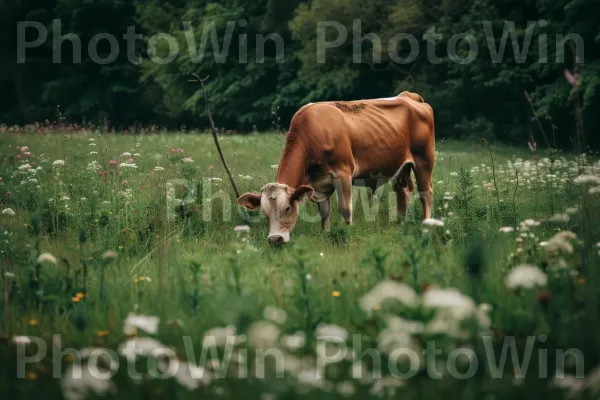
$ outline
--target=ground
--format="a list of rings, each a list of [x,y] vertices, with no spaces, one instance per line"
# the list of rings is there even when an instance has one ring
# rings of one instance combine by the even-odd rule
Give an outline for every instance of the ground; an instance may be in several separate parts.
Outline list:
[[[431,386],[424,365],[411,379],[400,379],[385,367],[381,378],[365,383],[339,373],[319,379],[306,379],[321,354],[311,339],[320,329],[356,335],[379,350],[385,359],[391,359],[389,342],[421,352],[433,337],[444,346],[444,353],[467,345],[477,355],[489,353],[479,339],[484,335],[493,338],[495,351],[500,351],[506,338],[516,338],[518,350],[526,349],[526,340],[544,333],[550,340],[535,345],[553,350],[579,347],[585,356],[586,372],[596,365],[598,350],[589,336],[597,332],[597,290],[588,289],[596,275],[598,228],[593,224],[599,208],[593,188],[600,185],[600,166],[593,158],[549,151],[532,154],[526,149],[472,142],[449,142],[438,137],[434,177],[434,222],[422,225],[420,202],[414,197],[407,219],[399,222],[391,190],[386,184],[371,198],[366,188],[354,188],[354,225],[346,226],[332,202],[332,231],[322,232],[316,204],[305,203],[290,243],[278,249],[267,245],[267,221],[258,213],[249,213],[238,207],[209,133],[98,134],[93,132],[67,133],[57,131],[51,134],[17,133],[0,137],[0,147],[4,149],[0,186],[4,288],[0,351],[16,364],[21,350],[35,351],[16,342],[40,337],[50,345],[53,334],[61,334],[62,349],[98,347],[118,351],[120,345],[134,338],[151,337],[174,349],[180,361],[191,361],[182,337],[189,336],[199,349],[207,329],[232,326],[225,337],[243,333],[242,348],[285,347],[279,335],[306,335],[302,348],[281,350],[295,361],[303,353],[310,367],[285,371],[295,378],[283,385],[233,378],[214,379],[210,384],[196,378],[188,387],[184,377],[133,383],[124,367],[97,394],[109,393],[124,398],[177,394],[190,399],[196,389],[209,396],[230,398],[251,393],[284,397],[308,392],[314,398],[401,394],[437,397],[438,391],[454,387],[456,396],[523,396],[542,392],[551,397],[564,394],[552,384],[559,362],[551,355],[547,383],[538,383],[539,362],[520,384],[512,364],[507,363],[505,375],[495,383],[481,360],[472,380],[464,381],[451,374]],[[266,183],[273,182],[285,139],[280,133],[220,136],[222,148],[241,192],[259,190]],[[94,384],[52,379],[52,371],[70,371],[70,360],[53,361],[50,348],[47,357],[25,364],[21,380],[6,362],[0,384],[21,397],[72,395],[67,388],[86,389]],[[566,374],[578,373],[573,362],[564,367]]]

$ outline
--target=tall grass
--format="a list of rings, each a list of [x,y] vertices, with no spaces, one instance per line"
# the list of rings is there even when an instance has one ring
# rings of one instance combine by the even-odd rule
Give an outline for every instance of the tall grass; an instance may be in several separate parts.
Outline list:
[[[488,398],[593,396],[600,384],[594,370],[600,360],[598,308],[598,228],[600,165],[595,159],[559,154],[531,159],[526,149],[494,148],[492,167],[487,146],[443,141],[437,145],[434,215],[444,226],[422,226],[419,199],[413,199],[407,220],[398,222],[393,194],[386,185],[377,194],[378,209],[355,187],[355,224],[347,228],[332,203],[332,230],[322,233],[316,207],[306,203],[290,244],[278,249],[267,246],[265,218],[238,209],[208,134],[152,133],[141,135],[47,133],[2,135],[0,142],[6,156],[0,168],[2,303],[0,390],[14,398],[48,397],[74,399],[73,388],[89,394],[123,398],[327,398],[408,397]],[[226,135],[220,141],[241,191],[257,190],[272,179],[283,144],[276,133],[244,136]],[[182,366],[172,378],[132,377],[119,347],[133,339],[155,338],[154,346],[172,348],[178,360],[204,368],[204,378],[195,377]],[[93,347],[114,350],[122,367],[108,380],[68,379],[78,356],[59,352]],[[317,377],[314,373],[336,348],[316,336],[330,336],[378,352],[381,361],[367,355],[359,362],[348,357],[328,364]],[[515,367],[509,355],[501,374],[487,363],[513,344],[520,359],[532,353],[527,372]],[[200,357],[203,341],[230,340],[215,352],[230,361],[226,369]],[[441,351],[440,378],[434,377],[422,351],[433,341]],[[37,352],[38,339],[48,344],[47,357],[18,368],[18,360]],[[275,357],[262,359],[257,350],[278,349],[286,361],[281,377]],[[406,375],[412,360],[395,352],[398,348],[414,352],[422,362],[413,376]],[[137,355],[136,370],[152,371],[154,358]],[[571,354],[565,358],[558,351],[579,349],[584,358],[582,372]],[[473,357],[480,361],[470,379],[460,379],[473,365]],[[233,227],[248,224],[251,232],[235,232]],[[107,370],[111,361],[103,355],[98,363]],[[256,377],[257,366],[265,369],[264,377]],[[584,373],[585,379],[559,378]],[[156,332],[149,317],[159,317]],[[248,376],[239,373],[248,364]],[[358,378],[357,370],[369,371]]]

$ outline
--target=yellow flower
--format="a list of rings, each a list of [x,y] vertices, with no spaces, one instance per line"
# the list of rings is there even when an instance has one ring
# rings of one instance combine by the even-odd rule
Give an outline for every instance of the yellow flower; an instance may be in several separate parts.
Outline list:
[[[331,293],[333,297],[339,297],[341,296],[341,292],[336,290],[335,290]]]
[[[138,281],[138,278],[134,278],[133,282],[134,280],[134,283],[138,283],[139,279]]]
[[[582,277],[578,280],[579,284],[584,285],[585,283],[585,279]]]
[[[99,330],[101,331],[97,331],[99,332],[97,333],[99,337],[104,337],[108,335],[109,333],[109,331],[107,330]]]
[[[72,300],[75,304],[76,303],[80,301],[80,298],[76,296],[74,296],[73,298],[72,296]]]
[[[30,380],[36,380],[37,378],[37,374],[34,372],[31,371],[27,373],[27,379]]]
[[[381,310],[381,306],[380,305],[376,305],[374,308],[375,311],[377,311]]]
[[[140,278],[139,276],[139,281],[145,281],[145,276],[141,276]]]
[[[38,321],[34,319],[30,319],[28,322],[30,326],[34,327],[38,325]]]

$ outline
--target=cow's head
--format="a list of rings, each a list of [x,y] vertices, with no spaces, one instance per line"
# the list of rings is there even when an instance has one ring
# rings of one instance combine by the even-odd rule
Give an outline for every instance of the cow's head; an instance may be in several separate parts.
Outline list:
[[[299,213],[299,203],[308,198],[313,194],[313,188],[307,185],[303,185],[295,189],[291,188],[285,184],[271,183],[263,187],[260,194],[254,193],[246,193],[239,197],[237,203],[250,210],[254,210],[260,207],[268,219],[269,223],[269,230],[268,241],[272,244],[280,244],[287,243],[290,239],[290,233],[294,227],[298,219]]]

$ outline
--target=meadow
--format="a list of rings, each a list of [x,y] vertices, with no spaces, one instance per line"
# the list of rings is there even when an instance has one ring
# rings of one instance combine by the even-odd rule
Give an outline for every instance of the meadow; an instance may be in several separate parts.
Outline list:
[[[511,147],[480,142],[447,141],[438,133],[434,174],[434,219],[423,225],[419,199],[413,198],[407,219],[398,218],[389,184],[380,188],[373,199],[365,188],[354,188],[354,224],[346,227],[333,201],[331,230],[323,233],[315,204],[305,203],[290,243],[277,249],[268,245],[266,218],[239,208],[209,133],[146,132],[139,134],[52,131],[15,133],[5,129],[0,138],[3,159],[0,168],[0,247],[2,278],[0,391],[12,398],[182,398],[314,399],[413,398],[595,398],[600,391],[599,299],[600,205],[600,164],[594,155]],[[256,191],[273,180],[286,137],[273,132],[247,135],[220,134],[221,145],[241,192]],[[433,343],[440,353],[424,352]],[[128,346],[137,346],[137,354],[127,352]]]

